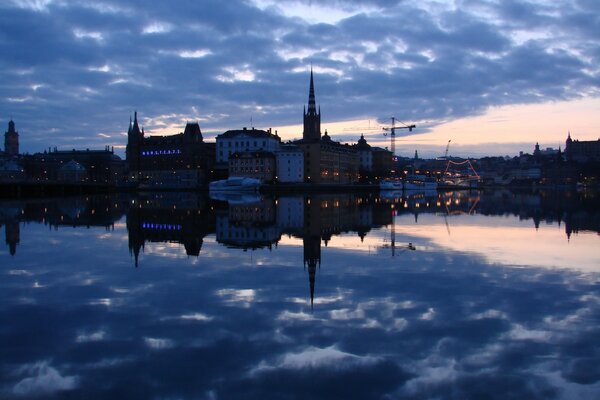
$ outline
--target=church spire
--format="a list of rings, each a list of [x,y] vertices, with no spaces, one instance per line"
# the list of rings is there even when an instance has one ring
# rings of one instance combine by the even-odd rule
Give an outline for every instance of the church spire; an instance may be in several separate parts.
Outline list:
[[[316,115],[317,111],[316,110],[316,104],[314,87],[313,72],[312,67],[311,65],[310,84],[309,92],[308,107],[308,115]]]
[[[320,127],[321,129],[320,118],[320,106],[318,113],[317,110],[315,97],[314,82],[313,71],[311,65],[310,82],[309,91],[308,108],[305,107],[304,116],[304,123],[303,140],[309,142],[318,142],[321,138]]]

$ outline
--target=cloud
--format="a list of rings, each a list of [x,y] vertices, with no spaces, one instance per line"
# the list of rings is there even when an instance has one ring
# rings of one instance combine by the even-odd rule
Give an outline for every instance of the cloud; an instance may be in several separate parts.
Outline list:
[[[394,114],[400,109],[405,120],[429,120],[435,123],[482,113],[487,107],[599,96],[600,74],[596,66],[600,60],[599,25],[594,1],[528,2],[467,2],[461,8],[436,2],[333,2],[325,9],[311,2],[292,1],[283,6],[270,1],[240,1],[178,2],[176,7],[133,0],[115,3],[105,0],[90,5],[83,2],[15,1],[0,5],[0,51],[7,56],[2,61],[0,112],[13,115],[21,131],[24,150],[40,150],[50,145],[81,147],[123,144],[129,114],[136,108],[149,133],[159,128],[148,121],[161,114],[181,115],[174,124],[182,127],[187,119],[206,117],[201,127],[209,136],[247,124],[251,116],[261,126],[299,125],[307,93],[307,74],[311,60],[316,72],[317,100],[322,106],[324,122]]]

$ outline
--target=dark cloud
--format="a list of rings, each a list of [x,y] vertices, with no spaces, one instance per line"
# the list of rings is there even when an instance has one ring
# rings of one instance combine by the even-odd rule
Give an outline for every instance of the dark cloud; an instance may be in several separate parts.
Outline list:
[[[123,145],[129,114],[137,108],[143,120],[155,121],[146,128],[156,129],[162,115],[165,122],[183,126],[186,119],[201,119],[202,129],[211,136],[225,129],[247,125],[250,118],[265,126],[299,124],[307,93],[307,71],[312,61],[317,73],[317,101],[322,105],[324,122],[401,113],[404,119],[440,121],[477,114],[491,106],[569,99],[598,94],[599,77],[595,67],[600,59],[598,41],[600,22],[594,1],[566,1],[556,5],[539,2],[464,2],[456,8],[425,3],[368,1],[330,3],[349,15],[337,21],[307,22],[298,16],[283,16],[275,5],[259,8],[252,1],[202,2],[182,0],[172,4],[150,4],[141,0],[84,2],[27,2],[16,0],[0,5],[0,85],[3,95],[0,101],[0,120],[15,119],[24,151],[37,151],[49,145],[87,147],[107,144]],[[294,5],[316,6],[310,2],[289,2]],[[109,138],[99,137],[98,133],[113,135]]]

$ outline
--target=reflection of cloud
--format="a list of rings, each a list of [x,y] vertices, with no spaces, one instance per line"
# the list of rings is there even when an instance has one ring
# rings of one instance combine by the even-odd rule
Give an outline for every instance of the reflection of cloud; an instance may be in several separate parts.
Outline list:
[[[311,368],[334,367],[341,369],[350,368],[357,364],[365,364],[369,365],[374,364],[380,359],[369,356],[358,356],[353,354],[340,351],[334,345],[326,348],[309,347],[299,353],[288,353],[281,357],[274,364],[269,364],[263,361],[256,367],[252,371],[253,374],[280,368],[289,369],[304,369]]]
[[[9,275],[22,276],[31,276],[32,274],[31,272],[24,270],[10,270],[7,272]]]
[[[74,389],[77,385],[77,376],[62,376],[58,370],[51,366],[45,361],[25,366],[19,369],[18,373],[32,375],[18,382],[13,388],[13,393],[22,396],[35,396],[49,394],[59,391]]]
[[[298,313],[288,311],[286,310],[279,314],[277,318],[276,319],[280,321],[306,321],[313,320],[315,319],[313,315],[303,312],[296,312]]]
[[[425,320],[433,320],[435,317],[436,313],[434,309],[432,308],[428,308],[428,310],[424,313],[421,315],[420,319]]]
[[[215,318],[205,314],[197,312],[193,313],[176,316],[174,316],[161,318],[161,320],[171,320],[176,319],[188,321],[192,321],[205,322],[211,321]]]
[[[84,368],[94,369],[111,368],[130,362],[134,361],[134,358],[128,357],[130,358],[105,358],[100,360],[96,362],[84,364]]]
[[[106,335],[106,332],[102,331],[96,331],[98,332],[88,333],[83,333],[79,334],[76,338],[76,342],[81,343],[90,342],[103,341]]]
[[[314,299],[314,305],[324,305],[338,302],[344,300],[345,297],[351,297],[351,291],[345,291],[344,293],[340,293],[335,296],[325,296]],[[306,298],[296,297],[287,299],[288,303],[289,302],[300,304],[306,304]]]
[[[226,303],[240,303],[245,307],[249,307],[251,303],[255,300],[256,296],[256,290],[252,289],[222,289],[217,291],[216,290],[216,294],[224,299]]]
[[[549,331],[535,330],[530,330],[519,324],[514,324],[510,332],[507,333],[508,337],[513,340],[530,340],[537,341],[546,342],[550,341],[551,337],[551,333]]]
[[[330,318],[333,320],[342,320],[361,319],[365,319],[365,314],[364,310],[360,309],[353,310],[347,309],[340,309],[338,310],[332,310],[330,313]]]
[[[163,350],[172,348],[176,345],[174,341],[170,339],[158,338],[144,337],[144,341],[147,347],[157,350]]]
[[[210,321],[214,318],[201,313],[191,313],[193,314],[189,314],[181,315],[179,318],[183,320],[205,321]]]
[[[508,315],[504,312],[498,310],[492,309],[483,312],[472,315],[470,318],[475,320],[492,318],[495,319],[503,319],[507,320],[508,319]]]
[[[403,234],[413,237],[424,238],[441,247],[452,250],[479,254],[491,262],[503,265],[534,266],[571,269],[588,272],[598,272],[600,264],[600,258],[597,249],[597,235],[580,233],[572,238],[566,247],[567,237],[559,232],[555,226],[540,225],[539,229],[533,229],[531,221],[511,219],[507,221],[505,217],[495,217],[466,215],[453,217],[450,223],[451,235],[447,234],[447,228],[443,219],[435,215],[420,215],[418,225],[412,222],[413,215],[405,215],[397,218],[396,223],[402,224]]]

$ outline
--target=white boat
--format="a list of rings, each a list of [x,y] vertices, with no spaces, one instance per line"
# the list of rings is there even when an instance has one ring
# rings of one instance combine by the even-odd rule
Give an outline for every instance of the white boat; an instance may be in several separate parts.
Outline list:
[[[409,175],[406,179],[403,184],[403,189],[408,191],[413,190],[421,190],[419,191],[428,190],[437,190],[438,183],[435,178],[429,177],[422,175]]]
[[[225,191],[230,192],[254,192],[259,190],[261,183],[262,182],[258,179],[246,177],[229,177],[228,179],[211,182],[209,185],[209,192],[221,192]]]
[[[386,179],[382,180],[381,179],[379,186],[380,190],[394,190],[398,191],[403,189],[403,182],[399,180]]]

